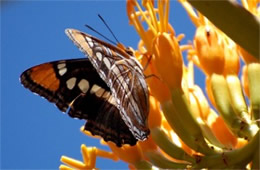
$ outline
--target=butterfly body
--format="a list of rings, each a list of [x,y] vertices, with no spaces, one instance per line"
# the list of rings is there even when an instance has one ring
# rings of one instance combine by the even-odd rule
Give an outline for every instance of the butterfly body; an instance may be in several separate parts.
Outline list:
[[[76,30],[70,29],[65,31],[72,41],[87,55],[88,58],[56,61],[42,64],[31,68],[23,72],[21,76],[21,83],[32,91],[42,96],[51,102],[55,103],[61,111],[66,112],[72,117],[86,120],[85,129],[89,131],[94,135],[98,135],[104,138],[105,141],[112,141],[118,146],[125,144],[134,145],[139,140],[145,140],[149,134],[149,130],[147,126],[147,119],[149,110],[148,95],[148,89],[142,71],[142,67],[135,58],[119,48],[102,41],[96,38]]]

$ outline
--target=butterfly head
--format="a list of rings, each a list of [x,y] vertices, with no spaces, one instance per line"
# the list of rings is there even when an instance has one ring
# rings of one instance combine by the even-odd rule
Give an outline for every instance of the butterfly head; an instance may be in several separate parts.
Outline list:
[[[132,56],[134,56],[134,49],[131,47],[125,47],[123,44],[119,43],[117,45],[118,49],[119,48],[129,55]]]

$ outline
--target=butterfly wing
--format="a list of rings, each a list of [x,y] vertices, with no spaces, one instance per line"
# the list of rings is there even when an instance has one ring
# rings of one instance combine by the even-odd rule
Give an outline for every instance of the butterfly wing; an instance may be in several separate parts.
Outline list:
[[[104,81],[99,76],[95,69],[87,58],[77,59],[56,61],[42,64],[31,68],[23,72],[20,77],[21,83],[27,88],[45,98],[56,105],[61,111],[66,112],[68,109],[68,114],[72,117],[86,120],[85,129],[89,131],[94,135],[99,135],[106,141],[111,141],[115,143],[119,146],[126,144],[134,145],[137,140],[135,139],[122,119],[112,97],[110,90]]]
[[[148,88],[145,81],[141,66],[135,58],[129,55],[118,47],[113,46],[94,37],[73,29],[67,29],[66,33],[69,37],[79,48],[83,52],[87,55],[90,61],[97,71],[100,76],[106,83],[111,90],[112,94],[115,99],[122,118],[134,136],[139,140],[145,140],[149,134],[149,130],[147,124],[147,119],[149,111]]]

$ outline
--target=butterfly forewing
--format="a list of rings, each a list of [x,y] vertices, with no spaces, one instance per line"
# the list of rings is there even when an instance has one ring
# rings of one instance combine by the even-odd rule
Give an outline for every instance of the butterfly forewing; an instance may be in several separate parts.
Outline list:
[[[87,55],[90,61],[97,71],[99,75],[106,83],[110,89],[114,98],[115,98],[116,104],[122,118],[133,134],[138,140],[142,140],[146,139],[149,134],[149,130],[147,124],[147,119],[149,111],[148,90],[142,70],[142,68],[136,59],[125,52],[121,49],[104,42],[82,32],[72,29],[67,29],[66,32],[69,37],[79,48],[82,51]]]
[[[134,145],[137,141],[130,131],[122,119],[119,111],[115,104],[115,100],[111,93],[110,89],[104,81],[99,76],[96,70],[87,58],[82,59],[64,60],[46,63],[33,67],[23,72],[20,78],[22,84],[27,88],[45,98],[51,102],[55,103],[58,108],[65,113],[69,108],[68,113],[71,117],[87,120],[84,128],[89,131],[94,135],[98,135],[104,138],[105,141],[111,141],[115,143],[119,146],[126,144]]]

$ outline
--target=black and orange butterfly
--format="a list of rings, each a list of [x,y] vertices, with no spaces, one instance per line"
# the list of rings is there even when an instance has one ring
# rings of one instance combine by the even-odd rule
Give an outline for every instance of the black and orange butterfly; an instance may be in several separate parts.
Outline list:
[[[92,36],[74,29],[67,29],[65,32],[69,37],[88,58],[55,61],[42,64],[33,67],[23,72],[20,78],[22,84],[27,88],[45,98],[56,105],[62,112],[67,112],[71,117],[86,120],[85,130],[89,131],[94,135],[99,135],[106,141],[113,141],[119,148],[123,144],[135,145],[138,140],[145,140],[148,136],[150,132],[147,123],[147,119],[149,111],[149,98],[148,89],[143,72],[143,68],[129,50],[125,50],[100,40]]]

